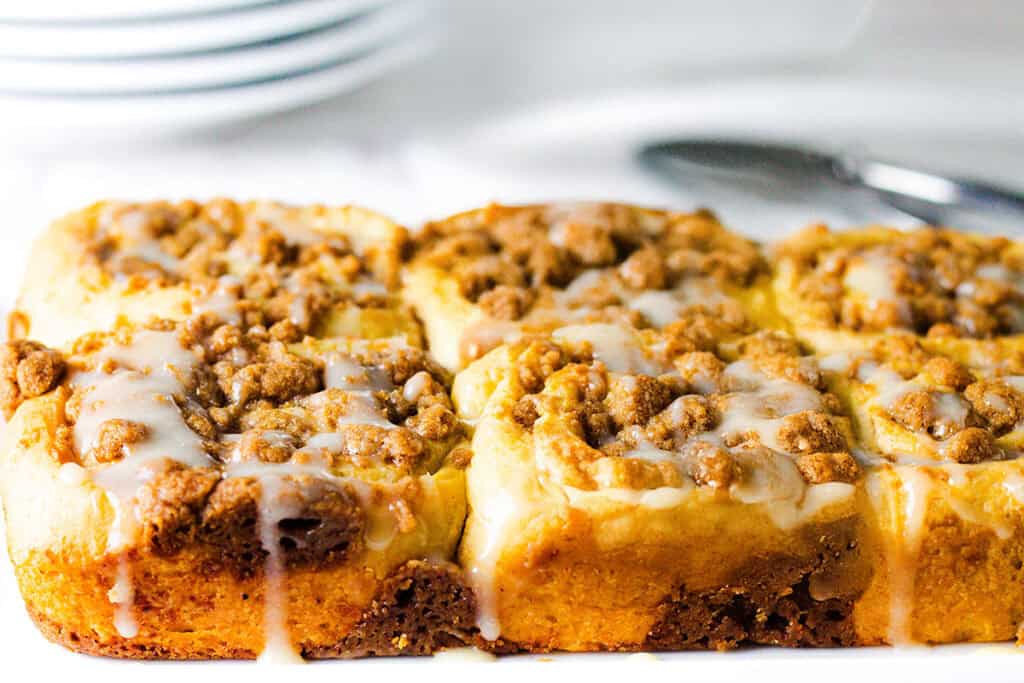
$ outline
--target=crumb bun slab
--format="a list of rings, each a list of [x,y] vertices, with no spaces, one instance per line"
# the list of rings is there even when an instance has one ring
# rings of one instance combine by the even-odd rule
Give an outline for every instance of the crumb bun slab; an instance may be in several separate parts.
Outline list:
[[[852,608],[871,577],[874,557],[858,512],[859,465],[850,453],[851,429],[813,360],[801,355],[794,341],[777,332],[743,338],[733,345],[665,355],[665,339],[623,339],[623,348],[650,350],[648,366],[622,365],[600,351],[609,341],[535,341],[518,350],[515,360],[489,400],[473,437],[474,459],[469,470],[470,516],[459,556],[471,575],[481,609],[481,632],[513,649],[546,650],[726,648],[745,642],[797,645],[852,645],[864,640],[853,626]],[[611,334],[601,326],[593,334]]]
[[[433,354],[448,368],[456,371],[493,348],[524,333],[547,332],[572,322],[627,321],[632,325],[662,327],[679,319],[683,313],[699,307],[739,328],[773,317],[768,296],[767,265],[755,244],[725,229],[711,213],[673,213],[611,203],[607,204],[564,204],[514,207],[494,205],[427,224],[415,240],[417,254],[404,274],[404,293],[421,318]]]
[[[815,225],[775,246],[773,286],[778,307],[800,339],[820,353],[857,350],[897,330],[918,335],[928,347],[974,366],[994,366],[1012,356],[1019,363],[1024,345],[1024,244],[1006,238],[974,235],[943,228],[924,228],[908,232],[877,226],[839,232]]]
[[[276,320],[288,320],[303,331],[319,336],[389,337],[400,333],[412,336],[410,343],[418,343],[418,328],[411,315],[390,293],[397,286],[399,261],[408,240],[407,231],[382,216],[358,207],[289,206],[273,202],[243,202],[216,200],[208,202],[101,202],[56,221],[34,246],[12,324],[13,333],[59,348],[86,333],[110,329],[119,321],[146,322],[154,318],[181,320],[203,311],[236,315],[234,303],[240,297],[271,312]]]
[[[612,203],[484,207],[429,224],[415,235],[364,208],[215,202],[100,203],[58,221],[37,245],[0,360],[0,406],[9,419],[0,469],[9,550],[28,611],[46,636],[82,652],[127,658],[309,658],[428,653],[469,643],[494,652],[725,649],[751,644],[810,647],[1012,640],[1024,618],[1024,354],[1024,253],[1016,242],[935,228],[904,232],[876,226],[835,233],[820,225],[766,248],[729,231],[708,212],[676,213]]]
[[[11,557],[29,612],[47,635],[74,648],[112,656],[186,659],[236,657],[297,658],[419,653],[466,641],[474,601],[452,561],[465,516],[466,431],[455,418],[448,392],[452,377],[419,347],[420,337],[412,312],[393,295],[405,230],[363,209],[224,202],[204,203],[99,204],[59,221],[38,245],[14,322],[34,340],[18,339],[3,347],[1,404],[10,421],[0,471]]]

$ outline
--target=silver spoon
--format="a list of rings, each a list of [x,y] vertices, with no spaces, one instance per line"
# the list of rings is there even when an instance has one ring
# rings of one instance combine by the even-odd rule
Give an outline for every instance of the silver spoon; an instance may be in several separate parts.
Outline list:
[[[799,201],[829,205],[843,210],[856,220],[869,217],[884,205],[929,224],[954,226],[981,232],[1020,233],[1024,230],[1024,194],[986,183],[950,177],[849,153],[831,154],[805,147],[775,143],[718,139],[693,139],[656,142],[645,146],[638,152],[638,159],[645,167],[671,182],[726,187],[768,200]]]

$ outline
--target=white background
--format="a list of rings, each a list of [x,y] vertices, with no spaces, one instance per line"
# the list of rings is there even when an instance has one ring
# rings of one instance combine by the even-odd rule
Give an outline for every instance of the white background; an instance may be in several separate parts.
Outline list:
[[[688,207],[703,199],[659,184],[635,170],[630,156],[636,143],[652,135],[672,133],[728,133],[805,140],[833,147],[858,146],[888,157],[1024,185],[1024,8],[1013,2],[896,1],[890,2],[781,2],[768,14],[763,3],[565,1],[478,2],[458,0],[437,9],[445,38],[432,55],[356,93],[295,112],[203,130],[82,131],[73,125],[38,130],[0,110],[0,303],[11,305],[28,241],[54,215],[102,197],[132,198],[228,195],[340,203],[355,201],[411,222],[495,199],[612,198]],[[659,662],[623,657],[520,659],[475,669],[474,675],[521,677],[523,664],[540,676],[589,675],[639,671],[667,679],[720,680],[756,677],[827,676],[832,679],[1024,679],[1024,662],[1011,646],[877,652],[758,652],[662,656]],[[218,676],[244,665],[145,665],[107,662],[76,656],[43,642],[25,616],[5,562],[0,569],[0,681],[50,675],[87,677]],[[828,207],[767,207],[727,201],[715,205],[737,229],[766,238],[830,215]],[[245,666],[246,676],[455,675],[452,663],[419,662],[314,665],[297,672],[270,672]]]

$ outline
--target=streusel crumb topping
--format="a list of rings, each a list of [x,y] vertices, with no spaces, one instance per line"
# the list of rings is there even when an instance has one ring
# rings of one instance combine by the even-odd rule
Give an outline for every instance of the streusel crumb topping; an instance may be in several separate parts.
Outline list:
[[[796,237],[779,250],[779,257],[793,259],[801,275],[797,293],[822,324],[841,329],[870,332],[904,330],[935,337],[989,338],[1024,332],[1024,261],[1005,238],[979,238],[947,229],[927,228],[896,234],[886,242],[822,248],[820,240],[828,231],[820,226]]]

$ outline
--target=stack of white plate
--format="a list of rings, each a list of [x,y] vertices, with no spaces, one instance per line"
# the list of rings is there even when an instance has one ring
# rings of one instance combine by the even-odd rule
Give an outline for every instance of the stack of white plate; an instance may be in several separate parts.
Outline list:
[[[435,41],[427,22],[427,0],[131,0],[36,0],[0,3],[0,111],[5,123],[49,127],[128,127],[161,128],[217,123],[296,107],[351,90],[419,56]]]

